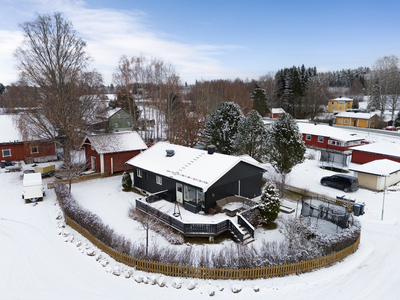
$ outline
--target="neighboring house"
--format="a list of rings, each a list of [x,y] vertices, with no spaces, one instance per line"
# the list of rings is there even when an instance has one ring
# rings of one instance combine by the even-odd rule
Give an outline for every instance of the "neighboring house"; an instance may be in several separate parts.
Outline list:
[[[215,153],[215,147],[208,147],[208,151],[171,144],[164,142],[160,142],[125,163],[134,169],[134,186],[149,193],[166,192],[170,201],[183,204],[185,208],[193,212],[203,211],[207,213],[216,205],[216,201],[226,197],[236,195],[251,198],[261,195],[262,177],[265,170],[257,161],[248,156],[233,156]]]
[[[360,165],[351,166],[350,170],[354,172],[354,176],[358,177],[359,185],[363,187],[375,190],[383,190],[387,187],[395,184],[400,182],[400,163],[391,160],[385,159],[379,159]]]
[[[143,150],[147,149],[147,146],[137,132],[121,132],[119,133],[114,133],[86,136],[82,144],[85,150],[85,154],[89,169],[102,173],[112,173],[130,170],[130,168],[124,164],[129,159],[139,154]]]
[[[351,126],[367,128],[377,128],[379,123],[379,115],[376,113],[372,113],[352,112],[341,112],[335,116],[337,125]]]
[[[351,109],[353,105],[353,99],[339,96],[341,97],[329,100],[328,105],[328,112],[335,113],[341,112],[345,112],[347,109]]]
[[[400,144],[387,142],[376,142],[378,143],[373,143],[366,145],[358,146],[353,148],[352,163],[363,164],[376,160],[384,159],[388,159],[396,162],[400,162]]]
[[[132,126],[133,126],[131,117],[129,113],[129,112],[124,109],[120,108],[113,108],[115,109],[110,109],[108,112],[108,127],[110,131],[115,131],[115,132],[132,130]]]
[[[132,131],[132,121],[129,112],[124,109],[120,108],[107,108],[106,120],[99,120],[95,122],[91,125],[91,131],[96,132],[105,132],[105,133],[109,132]]]
[[[285,111],[281,108],[272,108],[271,111],[271,118],[274,119],[278,118],[281,115],[285,113]]]
[[[0,115],[0,126],[1,130],[0,137],[0,160],[6,162],[23,160],[27,163],[42,162],[57,160],[55,146],[54,142],[38,141],[28,141],[23,139],[19,131],[15,126],[13,122],[13,115]]]
[[[321,150],[321,155],[319,160],[322,166],[348,167],[351,159],[351,147],[353,147],[361,144],[364,139],[356,136],[343,129],[325,125],[320,125],[298,122],[299,130],[302,134],[302,139],[307,147],[315,148]]]

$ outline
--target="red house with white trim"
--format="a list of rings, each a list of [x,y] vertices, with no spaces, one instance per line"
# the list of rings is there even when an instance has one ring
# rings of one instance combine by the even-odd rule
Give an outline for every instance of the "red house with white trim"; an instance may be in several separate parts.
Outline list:
[[[127,170],[131,170],[131,168],[125,165],[125,162],[137,155],[142,151],[148,148],[140,136],[137,132],[117,132],[108,134],[92,135],[86,136],[82,144],[85,150],[85,154],[89,169],[102,173],[113,173]]]
[[[354,146],[361,145],[364,139],[356,136],[356,134],[352,134],[343,129],[325,125],[320,125],[298,122],[299,130],[302,134],[302,139],[306,146],[317,149],[321,151],[320,163],[324,166],[329,166],[341,168],[349,166],[352,150]]]
[[[13,115],[0,115],[0,126],[1,130],[0,137],[0,160],[5,162],[14,161],[19,161],[23,160],[27,163],[52,161],[57,159],[54,142],[40,141],[24,141],[19,131],[15,126],[13,122]]]
[[[355,146],[361,145],[364,139],[357,136],[343,129],[325,125],[318,125],[306,123],[298,123],[299,129],[302,134],[302,138],[306,146],[323,149],[328,149],[342,152],[347,151],[351,148]]]

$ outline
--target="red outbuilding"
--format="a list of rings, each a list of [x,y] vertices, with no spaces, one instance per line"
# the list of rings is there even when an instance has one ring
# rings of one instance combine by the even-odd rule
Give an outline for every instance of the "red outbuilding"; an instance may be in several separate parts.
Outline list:
[[[131,168],[126,166],[125,162],[137,155],[142,151],[148,148],[140,136],[137,132],[117,132],[108,134],[92,135],[86,136],[82,144],[85,150],[85,154],[89,169],[102,173],[113,173],[127,170],[131,170]]]
[[[363,164],[376,160],[381,159],[388,159],[396,162],[400,162],[400,144],[387,142],[378,142],[376,143],[372,143],[367,145],[359,146],[353,148],[352,163]]]

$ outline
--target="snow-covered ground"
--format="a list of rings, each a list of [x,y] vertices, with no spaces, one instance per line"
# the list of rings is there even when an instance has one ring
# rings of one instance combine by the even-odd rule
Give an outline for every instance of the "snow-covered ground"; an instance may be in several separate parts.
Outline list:
[[[385,196],[384,220],[381,220],[383,199],[384,194],[361,189],[348,195],[357,201],[366,203],[365,214],[358,218],[362,225],[361,243],[358,250],[341,262],[329,267],[304,274],[277,278],[240,281],[220,280],[215,281],[167,277],[133,270],[117,263],[102,253],[103,258],[98,260],[100,252],[78,234],[69,228],[60,228],[62,222],[56,218],[60,213],[53,190],[48,190],[44,201],[36,205],[24,203],[21,198],[22,182],[19,178],[19,173],[6,173],[0,170],[0,299],[128,299],[134,297],[145,299],[174,299],[178,298],[205,299],[214,291],[216,299],[246,298],[267,299],[399,299],[400,287],[400,261],[398,257],[400,250],[400,229],[398,220],[400,215],[400,191],[389,191]],[[122,192],[121,177],[112,177],[73,185],[72,191],[83,205],[101,216],[104,222],[111,224],[118,232],[139,240],[143,238],[144,232],[139,229],[137,223],[127,217],[127,208],[136,196],[132,193]],[[303,164],[296,166],[288,178],[288,184],[333,197],[344,194],[343,192],[320,185],[319,181],[322,176],[332,174],[331,171],[319,169],[316,160],[306,160]],[[165,288],[151,283],[152,279],[166,282]],[[122,275],[116,276],[111,273],[118,268]],[[133,272],[129,279],[124,276],[129,269]],[[140,275],[148,283],[138,283]],[[240,293],[234,294],[231,289],[241,289]],[[93,256],[87,255],[92,249],[97,253]],[[161,241],[162,246],[167,241]],[[194,285],[194,290],[188,290]],[[379,136],[373,139],[380,140]]]

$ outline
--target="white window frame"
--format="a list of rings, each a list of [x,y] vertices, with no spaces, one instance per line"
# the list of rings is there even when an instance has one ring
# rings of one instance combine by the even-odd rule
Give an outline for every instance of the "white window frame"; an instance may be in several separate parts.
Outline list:
[[[142,170],[141,169],[137,169],[137,177],[142,178]]]
[[[342,123],[342,119],[340,119],[342,118],[338,119],[338,124],[341,124]]]
[[[30,153],[33,154],[39,154],[39,147],[37,146],[31,146],[30,149]],[[32,151],[35,149],[36,149],[36,151]]]
[[[318,136],[318,141],[319,143],[323,143],[324,141],[324,137],[322,136]],[[321,139],[322,139],[322,140],[321,141]]]
[[[157,175],[156,175],[156,184],[161,185],[162,185],[162,177]]]
[[[349,122],[348,118],[347,120],[346,118],[344,121],[344,124],[348,124]]]
[[[12,156],[11,153],[11,149],[3,149],[2,152],[2,157],[11,157]],[[4,152],[7,151],[9,152],[9,155],[5,155]]]
[[[306,134],[306,139],[307,141],[311,141],[311,134]]]

